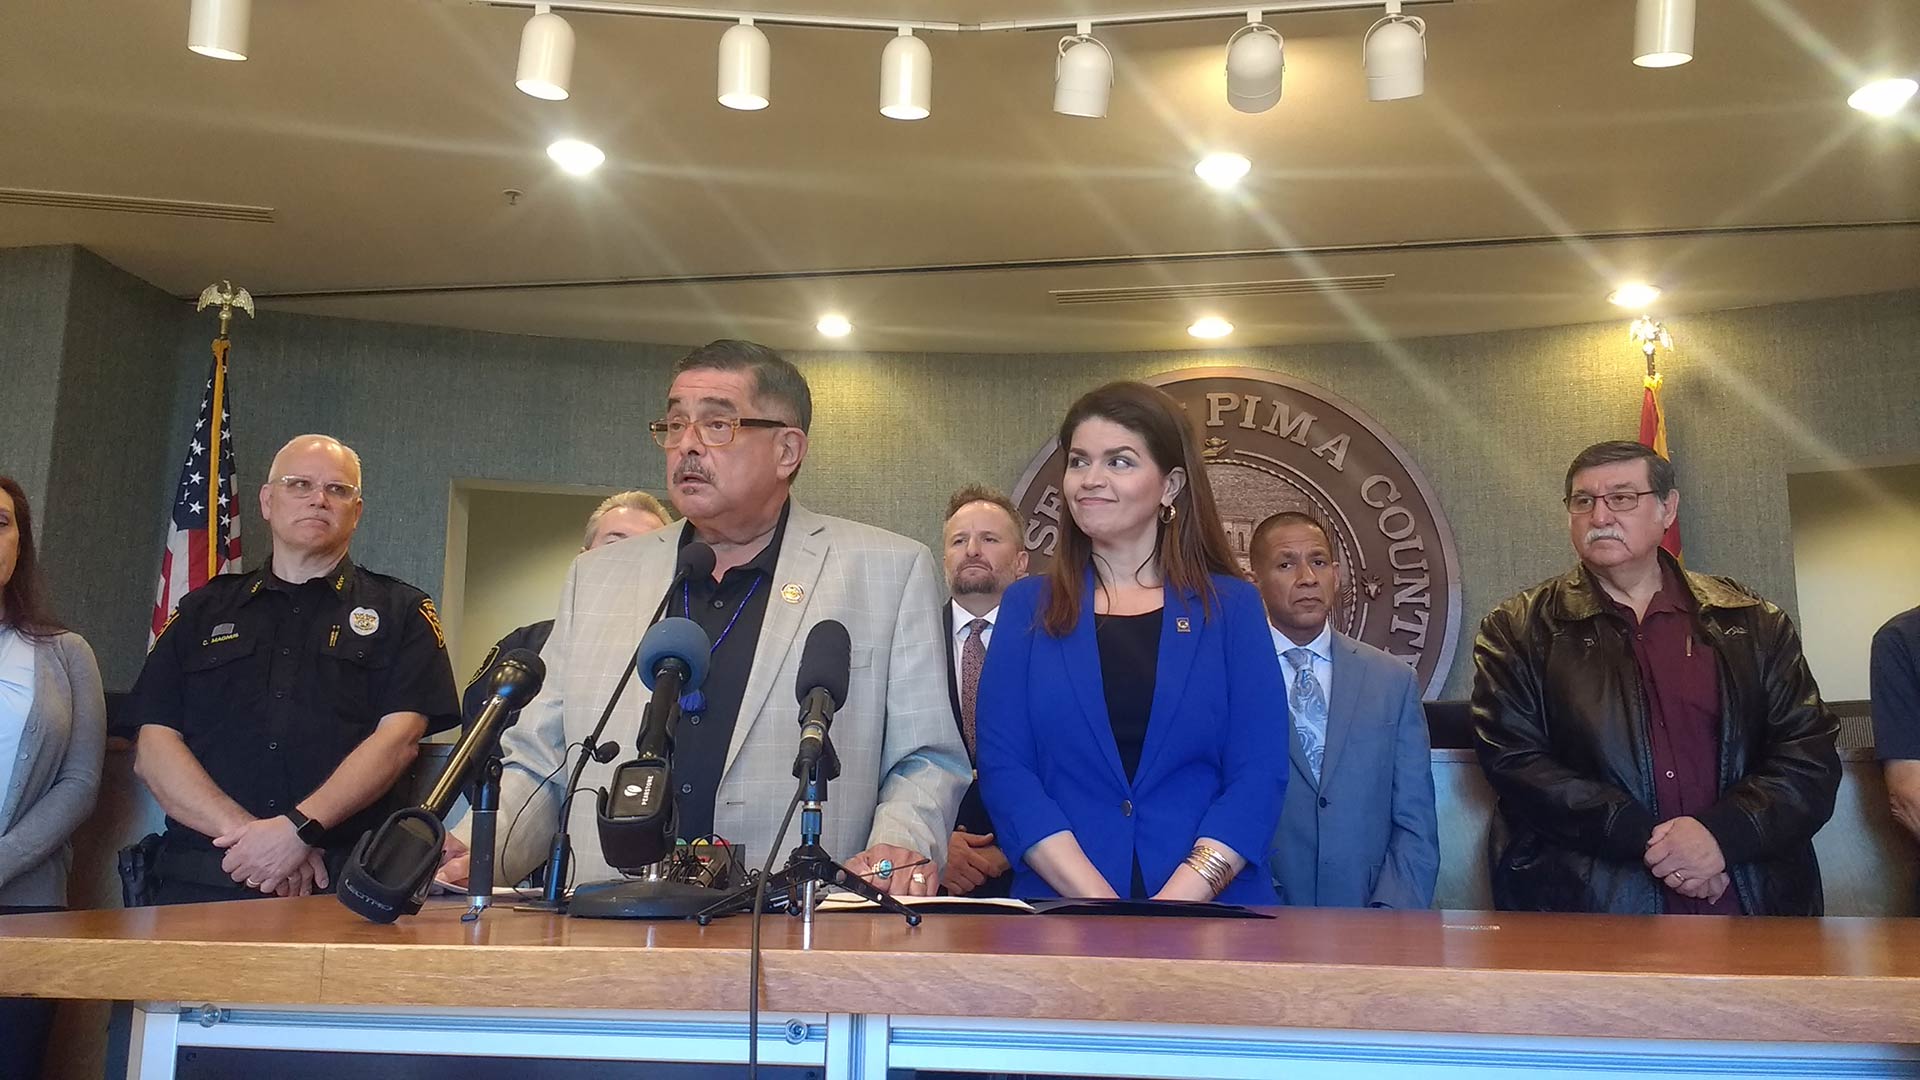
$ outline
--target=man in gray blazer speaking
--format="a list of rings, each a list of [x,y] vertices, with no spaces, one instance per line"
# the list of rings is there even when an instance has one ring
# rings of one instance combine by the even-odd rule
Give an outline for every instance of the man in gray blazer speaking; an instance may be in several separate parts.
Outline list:
[[[1289,511],[1272,515],[1258,525],[1249,543],[1252,566],[1264,599],[1287,686],[1294,730],[1287,734],[1292,769],[1268,864],[1283,903],[1295,906],[1425,908],[1432,904],[1439,864],[1436,809],[1428,733],[1412,668],[1383,652],[1334,630],[1330,619],[1340,597],[1340,565],[1327,528],[1308,514]]]
[[[592,730],[673,577],[680,548],[698,539],[716,552],[714,575],[675,589],[665,610],[701,623],[712,643],[711,667],[703,688],[683,699],[672,774],[683,840],[718,835],[763,862],[795,789],[792,767],[800,736],[795,685],[807,633],[824,619],[841,621],[850,633],[852,661],[848,693],[830,732],[844,769],[825,802],[822,841],[829,853],[888,892],[931,896],[970,770],[946,693],[946,656],[939,632],[938,562],[923,544],[868,526],[811,512],[790,498],[790,488],[807,452],[812,396],[803,375],[774,351],[750,342],[722,340],[697,349],[676,365],[664,416],[650,427],[665,451],[670,498],[686,522],[580,554],[568,574],[545,659],[545,688],[503,737],[499,881],[517,881],[544,860],[565,792],[561,790],[579,744]],[[649,692],[637,679],[626,690],[602,737],[622,746],[613,763],[589,763],[581,785],[601,788],[633,747]],[[598,839],[591,793],[575,797],[570,819],[577,882],[612,877]],[[797,824],[783,843],[798,843]]]

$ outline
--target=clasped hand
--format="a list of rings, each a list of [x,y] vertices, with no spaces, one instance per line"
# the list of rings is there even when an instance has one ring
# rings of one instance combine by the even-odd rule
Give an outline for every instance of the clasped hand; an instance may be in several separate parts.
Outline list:
[[[1649,871],[1667,887],[1687,897],[1717,902],[1730,885],[1726,862],[1717,841],[1706,827],[1693,817],[1679,817],[1661,823],[1653,829],[1644,856]]]
[[[288,896],[306,895],[329,886],[329,881],[322,852],[301,842],[292,821],[283,816],[251,820],[212,840],[215,847],[226,851],[221,867],[236,882],[257,889],[265,895]]]

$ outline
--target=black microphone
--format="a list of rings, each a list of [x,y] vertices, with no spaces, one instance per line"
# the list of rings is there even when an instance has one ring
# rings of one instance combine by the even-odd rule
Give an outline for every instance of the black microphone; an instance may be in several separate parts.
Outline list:
[[[802,708],[800,720],[802,732],[800,745],[794,768],[794,776],[804,776],[822,757],[827,747],[828,733],[835,713],[845,703],[850,675],[851,648],[848,630],[837,620],[824,620],[813,627],[805,643],[796,684],[796,696]]]
[[[677,837],[677,804],[672,791],[672,739],[680,714],[680,696],[702,686],[708,670],[711,648],[709,636],[691,619],[675,617],[662,620],[650,629],[640,645],[638,667],[642,680],[653,693],[645,711],[633,759],[617,767],[607,788],[598,790],[596,811],[601,846],[610,867],[629,872],[665,859]]]
[[[389,924],[402,914],[417,914],[439,861],[446,833],[443,819],[467,781],[474,766],[491,752],[501,730],[511,723],[520,708],[540,692],[546,668],[538,654],[523,648],[510,651],[494,669],[485,706],[472,726],[463,734],[430,794],[420,806],[402,809],[359,840],[342,870],[336,896],[346,907],[370,921]]]
[[[570,774],[563,798],[558,823],[550,843],[546,882],[541,900],[524,906],[551,911],[560,911],[571,856],[570,823],[571,804],[588,760],[606,764],[619,754],[619,744],[598,742],[640,660],[640,650],[636,649],[635,660],[625,668],[594,727],[582,744],[582,752]],[[674,593],[697,576],[711,577],[715,566],[715,555],[710,546],[696,540],[688,543],[679,550],[674,575],[649,621],[649,629],[660,621]]]

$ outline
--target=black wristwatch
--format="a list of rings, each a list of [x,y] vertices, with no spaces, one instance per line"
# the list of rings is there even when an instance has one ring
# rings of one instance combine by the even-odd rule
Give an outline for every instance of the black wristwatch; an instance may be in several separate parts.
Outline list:
[[[298,838],[310,847],[319,847],[326,828],[320,822],[313,820],[296,808],[290,808],[284,815],[294,824]]]

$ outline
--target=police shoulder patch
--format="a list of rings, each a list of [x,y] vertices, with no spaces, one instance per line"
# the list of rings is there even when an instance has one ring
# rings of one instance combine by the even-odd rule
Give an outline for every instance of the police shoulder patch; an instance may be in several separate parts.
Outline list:
[[[475,684],[489,671],[500,654],[499,644],[495,644],[489,650],[469,680],[465,683],[465,688],[470,688]]]
[[[420,611],[434,633],[438,647],[443,651],[446,647],[446,640],[444,630],[432,599],[423,597],[420,604]]]

